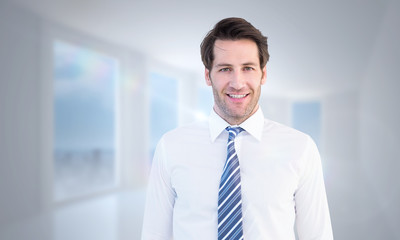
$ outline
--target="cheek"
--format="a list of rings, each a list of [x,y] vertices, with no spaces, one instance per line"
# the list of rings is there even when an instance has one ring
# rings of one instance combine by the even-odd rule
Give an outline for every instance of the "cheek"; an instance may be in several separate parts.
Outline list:
[[[264,79],[262,77],[258,76],[254,76],[253,80],[251,81],[249,81],[249,87],[250,85],[252,89],[258,89],[263,85],[264,81]]]
[[[222,86],[220,86],[217,82],[217,85],[214,81],[212,86],[213,90],[213,91],[219,94],[221,94],[221,93],[223,90]]]
[[[218,91],[216,92],[221,92],[228,84],[229,80],[226,78],[220,76],[216,77],[217,76],[212,76],[212,77],[210,82],[214,90]]]

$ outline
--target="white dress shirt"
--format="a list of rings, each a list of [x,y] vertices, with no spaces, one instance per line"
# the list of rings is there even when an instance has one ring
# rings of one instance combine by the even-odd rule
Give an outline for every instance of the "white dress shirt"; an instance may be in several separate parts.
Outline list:
[[[239,158],[242,186],[243,239],[252,240],[295,240],[295,227],[300,240],[329,240],[333,239],[329,212],[324,184],[320,157],[315,144],[308,135],[264,118],[262,111],[258,109],[256,113],[240,125],[245,130],[235,138],[235,147]],[[170,131],[163,136],[157,146],[149,179],[142,235],[143,240],[173,239],[178,240],[217,240],[217,222],[218,192],[220,179],[227,154],[227,146],[228,132],[224,129],[229,125],[213,111],[208,122],[197,123]]]

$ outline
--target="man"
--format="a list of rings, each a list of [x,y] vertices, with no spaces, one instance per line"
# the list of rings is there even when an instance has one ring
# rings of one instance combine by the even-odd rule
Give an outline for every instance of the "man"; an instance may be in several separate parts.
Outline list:
[[[326,240],[333,239],[320,159],[316,146],[309,136],[293,129],[265,119],[258,103],[262,86],[266,80],[266,64],[269,58],[267,40],[260,31],[242,18],[229,18],[221,21],[210,31],[203,41],[201,47],[202,60],[205,66],[205,74],[206,84],[212,87],[215,105],[208,122],[197,123],[176,129],[164,135],[157,146],[149,181],[143,228],[142,239],[206,240],[219,239],[241,239],[284,240],[295,239],[295,228],[300,240]]]

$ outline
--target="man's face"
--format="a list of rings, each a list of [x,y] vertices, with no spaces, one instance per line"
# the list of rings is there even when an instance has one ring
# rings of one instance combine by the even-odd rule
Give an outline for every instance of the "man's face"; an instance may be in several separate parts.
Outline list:
[[[254,41],[246,39],[240,40],[216,40],[214,47],[214,59],[211,72],[208,68],[204,71],[207,85],[212,86],[215,101],[214,108],[217,114],[221,116],[226,121],[232,125],[238,125],[255,113],[258,108],[258,102],[261,91],[261,86],[266,82],[266,66],[262,70],[260,67],[258,48]]]

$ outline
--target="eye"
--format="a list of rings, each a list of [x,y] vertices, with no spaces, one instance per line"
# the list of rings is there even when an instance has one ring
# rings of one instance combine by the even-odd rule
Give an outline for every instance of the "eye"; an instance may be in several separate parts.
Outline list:
[[[226,72],[230,71],[230,68],[223,68],[218,71],[222,72]]]
[[[245,72],[246,71],[250,71],[255,69],[252,67],[244,67]]]

